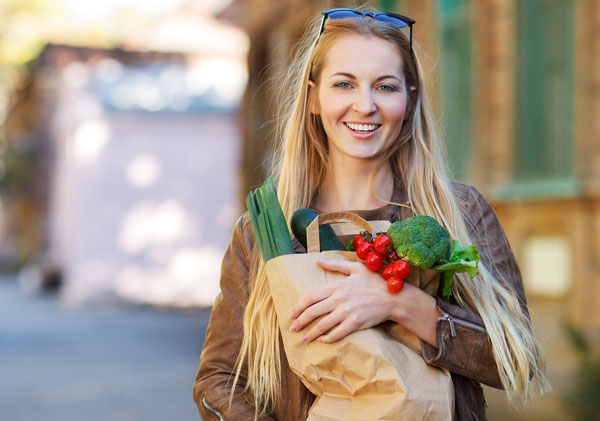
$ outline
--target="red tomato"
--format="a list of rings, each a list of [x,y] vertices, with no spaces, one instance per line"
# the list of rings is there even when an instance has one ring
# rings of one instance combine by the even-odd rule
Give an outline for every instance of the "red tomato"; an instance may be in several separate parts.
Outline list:
[[[356,248],[356,253],[360,260],[365,260],[369,252],[372,251],[372,244],[368,242],[364,241],[366,242],[361,243],[357,249]]]
[[[362,242],[364,242],[362,234],[356,234],[353,238],[352,243],[354,250],[358,250],[358,248]]]
[[[392,244],[391,240],[388,236],[384,234],[381,234],[375,238],[373,242],[374,250],[383,255],[389,252],[390,252]]]
[[[394,262],[398,260],[398,256],[396,252],[397,251],[392,250],[384,256],[384,263],[391,266]]]
[[[387,283],[388,289],[390,292],[395,294],[399,292],[403,289],[404,285],[404,280],[400,278],[394,277],[396,276],[391,276],[391,277],[387,279]]]
[[[392,264],[388,264],[383,270],[382,273],[383,278],[386,280],[393,275],[392,270]]]
[[[370,251],[366,257],[366,265],[370,270],[375,271],[379,271],[381,268],[383,264],[383,256],[375,251]]]
[[[392,272],[395,277],[403,279],[407,277],[409,275],[410,271],[410,267],[408,263],[405,261],[400,259],[396,261],[395,261],[392,266]]]

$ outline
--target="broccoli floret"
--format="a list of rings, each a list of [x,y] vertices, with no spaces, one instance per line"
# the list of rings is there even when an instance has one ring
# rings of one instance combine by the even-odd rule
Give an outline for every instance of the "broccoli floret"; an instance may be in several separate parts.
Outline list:
[[[451,247],[449,233],[435,218],[425,215],[417,215],[419,216],[410,217],[402,221],[394,222],[388,229],[387,234],[391,239],[395,250],[399,257],[411,265],[427,269],[431,268],[437,263],[445,262],[449,258]]]

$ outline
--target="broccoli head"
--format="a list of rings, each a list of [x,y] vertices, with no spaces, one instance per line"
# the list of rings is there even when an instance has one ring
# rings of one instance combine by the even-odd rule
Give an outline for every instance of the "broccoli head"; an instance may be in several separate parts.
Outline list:
[[[431,268],[437,263],[445,262],[448,258],[450,254],[451,248],[449,233],[435,218],[425,215],[417,215],[419,216],[410,217],[402,221],[395,222],[388,228],[387,235],[391,238],[393,246],[399,257],[411,265],[427,269]]]

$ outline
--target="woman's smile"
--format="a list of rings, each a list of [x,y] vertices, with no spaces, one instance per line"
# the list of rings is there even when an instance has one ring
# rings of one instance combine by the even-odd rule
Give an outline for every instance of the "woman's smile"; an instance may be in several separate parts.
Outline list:
[[[359,139],[368,139],[372,137],[378,130],[381,126],[381,124],[364,123],[346,122],[343,123],[354,136]]]

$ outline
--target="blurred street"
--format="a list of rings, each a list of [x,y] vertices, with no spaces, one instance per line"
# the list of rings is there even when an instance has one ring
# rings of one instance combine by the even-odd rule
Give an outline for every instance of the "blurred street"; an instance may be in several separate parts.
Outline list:
[[[152,420],[198,420],[199,416],[192,399],[192,388],[210,312],[209,308],[185,312],[173,310],[128,306],[65,308],[56,295],[27,296],[13,279],[0,278],[0,406],[3,420],[17,421],[36,420],[109,420],[113,421]]]

